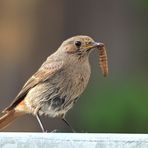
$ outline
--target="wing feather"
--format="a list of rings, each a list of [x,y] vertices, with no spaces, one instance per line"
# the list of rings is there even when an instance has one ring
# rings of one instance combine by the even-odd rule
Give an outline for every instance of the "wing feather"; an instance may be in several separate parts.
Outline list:
[[[27,81],[23,87],[20,92],[13,101],[4,111],[5,113],[5,111],[9,111],[17,106],[25,97],[29,91],[30,89],[34,87],[40,83],[44,82],[49,79],[53,77],[52,76],[62,69],[63,65],[63,62],[61,61],[52,62],[46,61],[34,75]]]

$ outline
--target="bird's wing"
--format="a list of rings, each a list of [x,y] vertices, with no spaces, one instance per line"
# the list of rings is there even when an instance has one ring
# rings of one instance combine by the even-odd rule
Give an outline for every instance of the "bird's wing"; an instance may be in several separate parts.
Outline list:
[[[15,108],[25,97],[31,88],[32,88],[40,83],[44,82],[49,79],[54,75],[61,70],[63,66],[63,62],[61,61],[58,61],[54,62],[45,62],[37,72],[27,81],[20,92],[16,97],[12,103],[3,111],[5,112],[6,110],[6,112],[10,110]]]

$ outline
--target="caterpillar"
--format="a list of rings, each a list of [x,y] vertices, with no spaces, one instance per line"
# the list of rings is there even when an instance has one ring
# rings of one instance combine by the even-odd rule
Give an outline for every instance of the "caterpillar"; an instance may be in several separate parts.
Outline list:
[[[97,48],[98,48],[99,52],[99,63],[102,73],[104,76],[105,78],[108,74],[108,61],[106,49],[104,44],[102,43],[100,43]]]

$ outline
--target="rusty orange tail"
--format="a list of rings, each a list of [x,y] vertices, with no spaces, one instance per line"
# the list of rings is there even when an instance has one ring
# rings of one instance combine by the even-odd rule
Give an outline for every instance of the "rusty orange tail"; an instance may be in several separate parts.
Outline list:
[[[14,121],[15,118],[16,120],[16,118],[21,116],[25,114],[24,113],[16,111],[15,109],[12,110],[7,112],[1,117],[0,118],[0,130],[1,130],[8,126],[8,125]]]

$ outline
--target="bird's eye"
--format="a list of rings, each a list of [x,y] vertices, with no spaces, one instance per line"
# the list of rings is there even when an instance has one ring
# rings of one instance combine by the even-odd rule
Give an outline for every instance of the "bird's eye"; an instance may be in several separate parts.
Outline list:
[[[87,43],[90,45],[93,43],[90,41]]]
[[[81,45],[81,41],[76,41],[75,44],[77,48],[78,46],[78,49]]]

